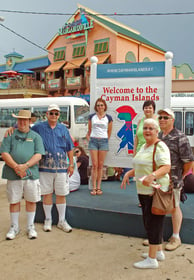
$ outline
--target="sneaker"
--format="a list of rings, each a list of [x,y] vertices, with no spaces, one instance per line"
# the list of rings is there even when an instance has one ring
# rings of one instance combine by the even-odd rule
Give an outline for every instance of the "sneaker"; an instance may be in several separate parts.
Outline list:
[[[6,236],[7,241],[8,240],[12,240],[15,239],[16,235],[20,234],[19,233],[19,229],[16,225],[12,224],[14,225],[11,225],[10,229]]]
[[[68,224],[66,220],[64,221],[62,221],[57,224],[57,227],[62,230],[68,233],[72,231],[72,227]]]
[[[136,268],[143,269],[154,269],[158,268],[159,264],[158,266],[158,261],[155,259],[150,259],[149,257],[144,260],[139,262],[134,263],[134,265],[132,265]]]
[[[142,244],[145,246],[149,246],[149,241],[150,240],[146,239],[144,240],[143,240]]]
[[[165,259],[165,255],[163,251],[157,251],[156,258],[158,261],[164,261]],[[143,253],[142,256],[143,258],[147,258],[149,256],[148,253]]]
[[[52,230],[52,220],[48,219],[47,218],[44,222],[43,230],[46,232],[51,232]]]
[[[35,229],[34,225],[30,225],[27,230],[28,234],[28,238],[31,239],[36,239],[37,237],[37,233]]]
[[[176,238],[172,236],[169,240],[170,241],[166,244],[165,249],[165,250],[170,251],[172,251],[176,249],[181,246],[181,242],[180,238]]]

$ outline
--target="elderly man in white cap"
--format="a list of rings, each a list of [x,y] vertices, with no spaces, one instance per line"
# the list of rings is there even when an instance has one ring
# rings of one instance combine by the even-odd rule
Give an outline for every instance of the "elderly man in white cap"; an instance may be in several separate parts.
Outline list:
[[[6,239],[10,240],[14,239],[19,232],[19,224],[20,202],[23,196],[26,202],[27,222],[27,230],[29,239],[33,239],[37,238],[37,233],[34,226],[34,222],[36,207],[36,202],[41,199],[40,190],[38,163],[45,151],[41,137],[36,133],[30,129],[30,124],[31,112],[27,110],[20,110],[18,115],[13,114],[13,117],[17,118],[17,129],[15,129],[12,135],[4,138],[1,147],[2,159],[6,162],[3,168],[2,177],[7,179],[7,194],[10,205],[11,226],[9,231],[6,236]]]
[[[160,128],[161,130],[159,134],[159,138],[166,143],[170,151],[171,157],[171,178],[174,186],[175,202],[175,208],[172,214],[173,233],[169,241],[166,245],[165,249],[169,251],[175,250],[177,248],[181,245],[181,240],[179,235],[181,227],[182,221],[182,212],[180,208],[181,189],[183,188],[183,179],[186,174],[192,166],[192,161],[194,160],[192,150],[190,146],[189,142],[185,134],[175,128],[174,127],[174,122],[175,118],[174,114],[172,110],[168,108],[164,109],[158,110],[158,117]]]
[[[69,189],[68,176],[72,176],[74,168],[73,159],[73,143],[70,136],[69,132],[65,125],[58,122],[60,115],[60,108],[55,104],[51,104],[48,108],[46,115],[47,117],[47,121],[41,122],[36,123],[31,129],[39,133],[43,140],[44,145],[46,153],[45,154],[40,162],[39,170],[40,172],[41,194],[43,195],[43,207],[45,215],[45,219],[43,227],[44,231],[48,232],[52,230],[52,216],[51,212],[53,204],[53,192],[55,192],[56,198],[56,206],[59,216],[57,227],[62,230],[66,232],[71,232],[72,230],[71,226],[67,222],[65,218],[66,214],[66,197],[69,193]],[[69,164],[67,164],[67,155],[69,160]]]

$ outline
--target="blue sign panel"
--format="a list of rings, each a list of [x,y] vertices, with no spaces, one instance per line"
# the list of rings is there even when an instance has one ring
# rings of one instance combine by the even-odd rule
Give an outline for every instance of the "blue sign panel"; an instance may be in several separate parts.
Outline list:
[[[161,77],[165,76],[165,62],[161,61],[163,62],[150,62],[134,63],[106,64],[101,64],[97,65],[97,79],[117,78],[144,77]]]

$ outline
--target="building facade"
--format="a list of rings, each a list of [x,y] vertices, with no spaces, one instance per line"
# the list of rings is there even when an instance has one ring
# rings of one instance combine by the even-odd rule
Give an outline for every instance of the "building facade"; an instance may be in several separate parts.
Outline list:
[[[24,59],[23,56],[15,52],[15,51],[5,56],[6,62],[4,65],[0,65],[0,98],[38,97],[59,96],[64,96],[69,95],[80,96],[89,101],[90,87],[90,58],[95,55],[98,59],[98,64],[109,63],[126,63],[156,61],[165,61],[165,50],[142,37],[139,32],[106,16],[101,15],[79,4],[77,9],[67,22],[59,29],[54,37],[49,42],[46,47],[49,55],[30,59]],[[184,93],[184,87],[190,90],[193,86],[194,73],[187,63],[182,65],[173,67],[172,72],[172,91],[177,93],[177,89]],[[10,72],[10,77],[3,72]],[[16,71],[15,75],[12,71]]]
[[[90,58],[95,55],[98,59],[98,63],[127,63],[149,61],[163,61],[165,52],[164,50],[142,37],[139,32],[131,28],[102,15],[97,15],[97,13],[85,7],[78,5],[78,9],[66,23],[60,28],[56,34],[47,45],[48,55],[51,64],[45,71],[49,85],[48,88],[48,94],[51,96],[66,95],[79,95],[83,96],[90,94]]]

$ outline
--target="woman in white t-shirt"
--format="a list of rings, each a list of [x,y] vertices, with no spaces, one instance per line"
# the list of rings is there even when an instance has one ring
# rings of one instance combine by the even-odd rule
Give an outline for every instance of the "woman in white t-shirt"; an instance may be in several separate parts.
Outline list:
[[[104,99],[98,98],[95,103],[94,109],[97,113],[90,114],[88,122],[88,129],[87,138],[89,142],[88,148],[90,152],[92,164],[92,188],[91,195],[101,195],[102,193],[101,187],[102,175],[103,167],[105,158],[108,150],[109,150],[108,141],[111,135],[112,129],[112,124],[113,120],[111,116],[106,113],[107,109],[107,105]]]

